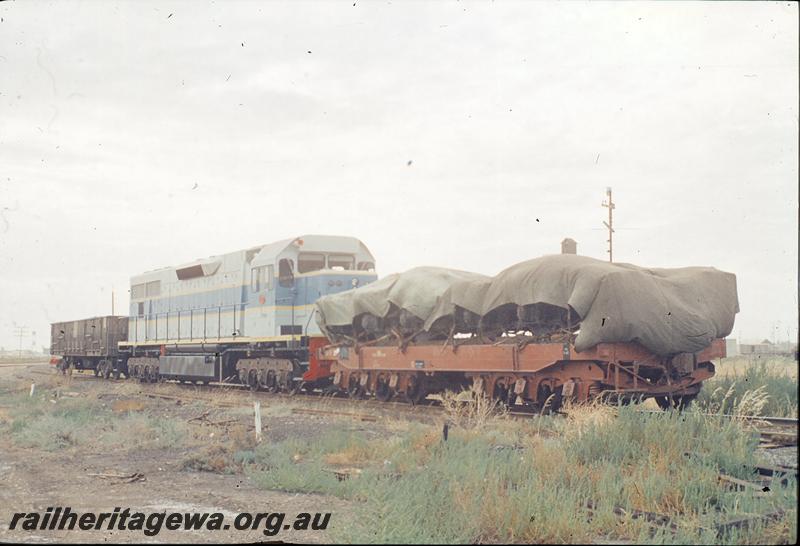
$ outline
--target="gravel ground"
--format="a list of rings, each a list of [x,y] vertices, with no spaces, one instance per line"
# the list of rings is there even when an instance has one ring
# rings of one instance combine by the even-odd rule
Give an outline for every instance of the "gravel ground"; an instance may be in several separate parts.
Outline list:
[[[771,466],[780,465],[794,468],[798,467],[798,446],[792,446],[790,447],[786,447],[767,449],[759,449],[758,452],[761,458]]]

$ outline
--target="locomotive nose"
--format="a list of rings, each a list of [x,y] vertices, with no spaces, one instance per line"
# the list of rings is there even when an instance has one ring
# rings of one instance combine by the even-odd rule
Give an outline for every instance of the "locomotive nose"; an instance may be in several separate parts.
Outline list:
[[[370,279],[361,279],[357,277],[345,278],[347,277],[341,277],[343,278],[329,279],[324,286],[325,287],[324,294],[333,294],[363,286],[369,283]]]

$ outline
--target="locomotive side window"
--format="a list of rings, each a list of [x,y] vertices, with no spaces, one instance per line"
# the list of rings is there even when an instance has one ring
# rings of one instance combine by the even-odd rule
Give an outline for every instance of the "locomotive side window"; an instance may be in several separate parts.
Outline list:
[[[292,287],[294,284],[293,261],[287,258],[279,260],[279,285],[282,287]]]
[[[155,297],[160,295],[161,287],[161,281],[160,280],[156,281],[151,281],[146,283],[146,297],[150,298],[151,297]]]
[[[354,256],[350,255],[336,254],[332,254],[328,256],[328,269],[352,270],[354,267],[355,260]]]
[[[309,253],[300,253],[298,257],[298,273],[305,273],[320,270],[325,268],[325,254]]]
[[[373,262],[365,261],[367,262],[359,262],[358,265],[358,270],[374,272],[375,268],[375,266]]]
[[[267,276],[266,281],[268,290],[272,290],[274,287],[274,266],[269,264],[266,268],[266,274]]]
[[[256,267],[251,269],[251,288],[252,292],[258,292],[264,284],[264,267]]]
[[[138,284],[132,285],[131,290],[131,299],[143,299],[145,296],[145,283]]]

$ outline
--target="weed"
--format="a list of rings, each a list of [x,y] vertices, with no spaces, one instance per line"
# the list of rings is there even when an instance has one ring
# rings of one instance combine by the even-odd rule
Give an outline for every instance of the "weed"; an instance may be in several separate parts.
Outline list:
[[[440,398],[448,422],[462,428],[469,429],[483,429],[490,418],[503,415],[507,413],[505,406],[495,399],[488,398],[482,391],[472,388],[458,393],[447,391],[441,393]]]
[[[717,365],[716,375],[703,386],[697,401],[698,407],[706,411],[744,415],[760,415],[798,417],[798,362],[792,359],[775,357],[767,359],[747,358],[740,358],[724,359]]]
[[[544,430],[559,430],[559,437],[543,437],[531,426],[508,442],[507,420],[487,416],[480,428],[454,427],[445,443],[438,428],[417,424],[390,441],[369,440],[357,434],[331,430],[328,435],[308,441],[293,440],[262,445],[239,456],[259,486],[270,489],[328,494],[360,501],[357,516],[331,530],[336,541],[461,543],[470,542],[584,542],[602,538],[609,541],[726,543],[749,542],[758,536],[758,528],[716,536],[716,523],[780,508],[786,510],[786,519],[772,525],[775,536],[795,536],[796,490],[793,482],[785,488],[776,483],[769,499],[728,489],[718,478],[720,472],[751,480],[757,438],[738,421],[688,412],[642,413],[631,407],[567,407],[568,419],[545,418]],[[670,515],[679,526],[671,531],[655,529],[645,521],[614,513],[620,508],[630,513],[635,510]],[[343,481],[331,471],[332,465],[357,465],[364,471]]]

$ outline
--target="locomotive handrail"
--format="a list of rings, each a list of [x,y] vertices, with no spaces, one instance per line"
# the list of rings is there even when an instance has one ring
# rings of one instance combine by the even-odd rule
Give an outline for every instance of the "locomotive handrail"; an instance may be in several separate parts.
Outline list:
[[[131,316],[134,320],[133,335],[132,335],[134,343],[141,341],[163,342],[180,341],[187,338],[181,333],[180,324],[181,315],[187,310],[169,311]],[[200,339],[200,336],[195,336],[194,329],[194,320],[193,316],[195,311],[203,310],[203,328],[202,341],[223,339],[222,332],[223,323],[222,318],[222,313],[232,311],[231,331],[232,335],[227,337],[235,337],[239,335],[240,329],[237,320],[241,320],[247,303],[234,303],[229,304],[190,309],[190,324],[189,340]],[[177,319],[177,333],[170,334],[170,319]],[[213,314],[209,318],[209,309],[217,315],[216,336],[213,335]],[[159,322],[164,322],[164,337],[160,336]],[[140,337],[140,322],[144,323],[144,336]],[[149,325],[152,320],[153,326]]]

